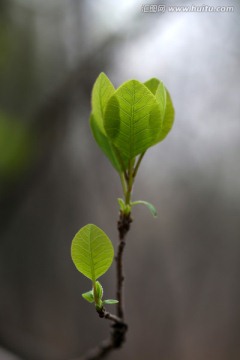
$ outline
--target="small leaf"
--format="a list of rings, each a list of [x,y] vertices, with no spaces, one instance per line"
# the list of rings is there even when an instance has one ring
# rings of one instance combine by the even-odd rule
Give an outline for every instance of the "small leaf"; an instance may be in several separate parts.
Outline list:
[[[131,210],[131,205],[125,203],[123,199],[119,198],[118,197],[118,201],[120,208],[121,212],[125,214],[125,215],[130,214]]]
[[[82,297],[87,301],[91,303],[95,302],[94,301],[93,290],[91,290],[87,292],[82,294]]]
[[[103,288],[99,281],[96,281],[95,286],[96,295],[96,299],[101,300],[103,296]]]
[[[156,142],[161,130],[162,120],[160,109],[155,97],[145,85],[135,80],[130,80],[119,87],[107,102],[106,109],[104,115],[104,127],[108,136],[123,156],[129,160],[142,153]]]
[[[115,304],[119,302],[118,300],[110,299],[106,300],[105,301],[104,299],[103,304]]]
[[[163,117],[164,117],[166,105],[166,90],[164,86],[163,82],[155,78],[153,78],[144,83],[153,94],[154,95],[155,95],[157,101],[160,107],[160,110]]]
[[[163,140],[167,135],[170,131],[173,125],[174,121],[174,116],[175,114],[174,109],[170,95],[168,91],[164,85],[163,82],[155,78],[153,78],[144,83],[145,85],[155,96],[160,108],[162,119],[162,123],[161,130],[154,144],[155,144]]]
[[[100,130],[104,135],[106,135],[103,123],[103,118],[107,103],[110,98],[114,93],[115,91],[114,87],[108,77],[102,72],[95,81],[92,92],[92,110],[97,123]]]
[[[175,112],[174,109],[170,94],[169,93],[167,89],[166,90],[166,103],[165,112],[163,120],[163,124],[161,133],[158,138],[157,142],[162,141],[168,134],[172,128],[174,121]]]
[[[115,90],[111,82],[108,78],[104,73],[100,73],[94,84],[92,92],[92,112],[90,116],[90,124],[92,132],[96,142],[105,154],[109,159],[114,167],[118,172],[124,171],[126,169],[127,165],[125,160],[119,161],[119,154],[116,153],[109,139],[107,138],[103,123],[103,118],[107,103],[110,97],[114,94]]]
[[[146,201],[139,200],[139,201],[132,202],[131,204],[132,206],[140,204],[142,204],[148,207],[148,208],[154,217],[157,217],[157,211],[155,207],[150,203]]]
[[[99,228],[95,225],[89,224],[79,230],[72,241],[71,252],[72,259],[76,267],[81,273],[94,282],[108,270],[112,263],[114,255],[113,247],[111,242],[107,235]]]
[[[124,211],[126,206],[126,205],[123,199],[119,198],[117,199],[121,210]]]

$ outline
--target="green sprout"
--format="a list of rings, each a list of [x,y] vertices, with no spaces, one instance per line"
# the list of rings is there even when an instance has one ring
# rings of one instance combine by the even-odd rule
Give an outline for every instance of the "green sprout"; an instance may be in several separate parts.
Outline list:
[[[72,259],[78,271],[88,278],[92,281],[92,289],[82,295],[84,299],[91,303],[95,303],[96,311],[101,311],[104,304],[114,304],[118,302],[117,300],[103,300],[103,287],[97,279],[101,276],[108,270],[112,263],[114,255],[113,245],[107,235],[99,228],[95,225],[89,224],[79,230],[72,241],[71,252]]]

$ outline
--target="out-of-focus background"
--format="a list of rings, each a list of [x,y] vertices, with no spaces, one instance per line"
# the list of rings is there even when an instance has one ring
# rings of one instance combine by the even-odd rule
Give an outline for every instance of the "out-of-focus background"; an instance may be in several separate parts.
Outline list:
[[[89,126],[90,98],[92,85],[100,72],[104,71],[116,86],[129,79],[134,78],[145,81],[153,76],[162,79],[171,93],[176,112],[175,124],[167,139],[148,151],[142,164],[134,190],[134,199],[148,200],[156,205],[159,215],[154,220],[148,211],[140,206],[134,209],[134,222],[128,237],[125,258],[125,284],[126,314],[129,324],[127,342],[122,350],[111,354],[109,359],[142,360],[240,360],[240,63],[240,22],[239,1],[209,0],[205,3],[174,0],[168,2],[89,0],[1,0],[0,7],[0,360],[67,360],[79,356],[109,335],[109,324],[99,319],[91,306],[81,298],[81,293],[90,289],[90,283],[77,272],[70,258],[71,239],[81,227],[90,222],[102,227],[117,246],[116,222],[118,215],[117,197],[122,195],[118,176],[93,140]],[[115,297],[115,266],[101,279],[108,297]],[[209,10],[202,5],[215,7]],[[220,6],[220,11],[211,11]]]

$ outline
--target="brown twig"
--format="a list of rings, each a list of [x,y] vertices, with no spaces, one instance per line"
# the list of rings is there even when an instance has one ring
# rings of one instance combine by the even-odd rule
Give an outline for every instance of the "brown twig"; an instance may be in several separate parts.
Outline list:
[[[123,270],[123,253],[126,242],[125,238],[128,231],[129,231],[131,222],[132,222],[131,215],[120,212],[120,215],[118,223],[119,241],[117,254],[116,258],[117,274],[117,294],[116,292],[117,300],[119,301],[117,305],[117,315],[122,319],[124,319],[123,298],[123,283],[124,279]]]

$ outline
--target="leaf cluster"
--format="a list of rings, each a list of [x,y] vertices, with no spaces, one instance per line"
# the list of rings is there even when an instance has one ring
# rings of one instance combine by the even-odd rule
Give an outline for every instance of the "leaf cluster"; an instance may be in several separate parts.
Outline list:
[[[116,170],[120,173],[127,171],[130,162],[137,159],[135,158],[146,152],[147,149],[161,141],[167,136],[172,127],[174,119],[174,109],[169,92],[160,80],[153,78],[143,83],[136,80],[130,80],[124,83],[116,90],[107,76],[102,72],[98,77],[93,87],[92,96],[92,112],[90,118],[90,124],[96,142],[108,158]]]
[[[144,83],[136,80],[130,80],[124,83],[116,90],[111,82],[105,74],[101,73],[95,82],[92,92],[92,111],[90,117],[90,124],[94,138],[101,149],[108,158],[113,166],[120,175],[124,195],[124,199],[118,199],[120,207],[120,211],[125,214],[129,214],[133,205],[141,204],[146,205],[153,215],[156,216],[156,210],[152,204],[142,200],[131,202],[131,197],[132,189],[139,167],[147,149],[163,140],[167,135],[171,129],[174,121],[174,110],[171,98],[169,92],[161,81],[155,78],[150,79]]]

